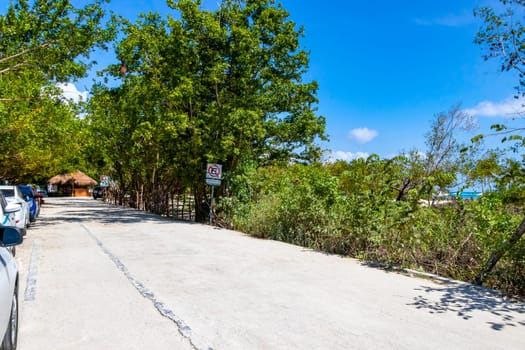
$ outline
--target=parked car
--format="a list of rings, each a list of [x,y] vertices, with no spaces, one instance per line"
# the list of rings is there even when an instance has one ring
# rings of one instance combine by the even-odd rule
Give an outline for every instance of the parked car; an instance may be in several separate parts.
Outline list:
[[[92,194],[94,199],[96,200],[98,198],[103,198],[104,196],[104,188],[100,186],[97,186],[93,188],[93,190]]]
[[[30,223],[29,204],[24,200],[23,195],[19,188],[13,185],[0,185],[0,191],[4,196],[9,206],[14,206],[20,209],[14,212],[15,226],[19,228],[24,236],[26,234],[26,230]]]
[[[0,191],[0,225],[3,226],[15,226],[15,212],[19,209],[17,208],[9,205],[3,194]]]
[[[17,348],[18,332],[18,288],[19,276],[16,262],[13,256],[7,248],[15,246],[23,242],[22,235],[18,228],[12,227],[6,227],[0,226],[0,258],[2,262],[0,265],[0,336],[2,340],[0,347],[3,350],[14,350]]]
[[[23,195],[23,197],[29,205],[30,218],[30,222],[35,222],[40,210],[38,203],[35,198],[35,194],[31,185],[20,185],[18,186],[21,191]]]
[[[0,227],[15,227],[15,213],[21,209],[13,205],[9,205],[3,194],[0,191],[0,216],[1,220]],[[16,253],[16,247],[11,245],[8,249],[14,257]]]

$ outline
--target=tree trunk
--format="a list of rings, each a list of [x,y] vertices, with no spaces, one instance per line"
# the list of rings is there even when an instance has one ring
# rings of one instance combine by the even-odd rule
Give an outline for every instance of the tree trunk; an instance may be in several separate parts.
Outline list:
[[[405,192],[409,186],[411,182],[409,178],[408,180],[403,180],[403,185],[400,189],[396,189],[398,190],[398,194],[396,198],[396,201],[400,201],[403,200],[405,193]]]
[[[209,213],[209,205],[206,199],[206,194],[204,186],[196,185],[194,189],[193,188],[194,195],[195,217],[195,221],[198,222],[203,223],[207,221]]]
[[[485,265],[476,277],[474,283],[478,285],[482,285],[485,280],[486,280],[487,276],[492,270],[503,255],[515,245],[521,238],[525,232],[525,217],[516,230],[508,241],[503,243],[502,245],[492,252],[490,257]]]

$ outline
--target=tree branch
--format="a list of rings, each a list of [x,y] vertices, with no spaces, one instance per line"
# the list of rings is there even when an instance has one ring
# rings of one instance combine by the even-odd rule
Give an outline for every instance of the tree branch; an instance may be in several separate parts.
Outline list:
[[[521,131],[525,131],[525,127],[521,127],[523,128],[514,128],[508,129],[504,131],[500,131],[493,133],[485,135],[487,136],[496,136],[505,135]]]
[[[9,67],[2,70],[0,70],[0,75],[5,73],[16,69],[22,66],[27,66],[28,64],[28,63],[24,61],[24,62],[19,63]]]
[[[40,99],[44,97],[40,96],[37,96],[35,97],[25,97],[7,98],[0,98],[0,102],[11,102],[24,101],[36,99]]]
[[[0,59],[0,64],[16,58],[26,54],[32,51],[51,45],[50,41],[39,45],[35,47],[29,48],[19,53],[9,56],[5,57]]]

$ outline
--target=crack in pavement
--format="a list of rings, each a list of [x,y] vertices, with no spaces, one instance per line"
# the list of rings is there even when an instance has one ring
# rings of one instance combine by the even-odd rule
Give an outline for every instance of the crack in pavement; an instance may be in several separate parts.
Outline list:
[[[196,350],[214,350],[210,345],[199,345],[196,340],[191,328],[179,317],[162,302],[158,300],[153,292],[132,276],[126,266],[108,249],[104,245],[85,225],[81,224],[80,225],[85,231],[95,242],[125,276],[138,292],[145,298],[151,301],[159,313],[173,322],[177,327],[180,334],[189,341],[192,347]]]

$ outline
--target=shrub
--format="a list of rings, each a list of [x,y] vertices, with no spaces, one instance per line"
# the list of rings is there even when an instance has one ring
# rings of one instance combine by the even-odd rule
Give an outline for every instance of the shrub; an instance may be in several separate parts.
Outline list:
[[[229,223],[238,229],[258,237],[279,240],[331,253],[340,254],[380,263],[418,269],[461,280],[472,281],[480,270],[492,251],[505,242],[519,224],[521,216],[514,205],[510,211],[502,194],[485,195],[479,201],[465,202],[460,200],[446,206],[434,207],[423,207],[418,202],[416,193],[408,193],[406,200],[396,200],[396,193],[392,190],[395,174],[384,171],[384,164],[371,164],[361,161],[345,167],[340,165],[335,173],[333,168],[319,165],[294,165],[283,167],[249,168],[246,172],[231,179],[236,195],[222,200],[220,206]],[[525,258],[525,243],[521,242],[510,250],[500,261],[487,282],[487,286],[511,293],[525,294]]]

